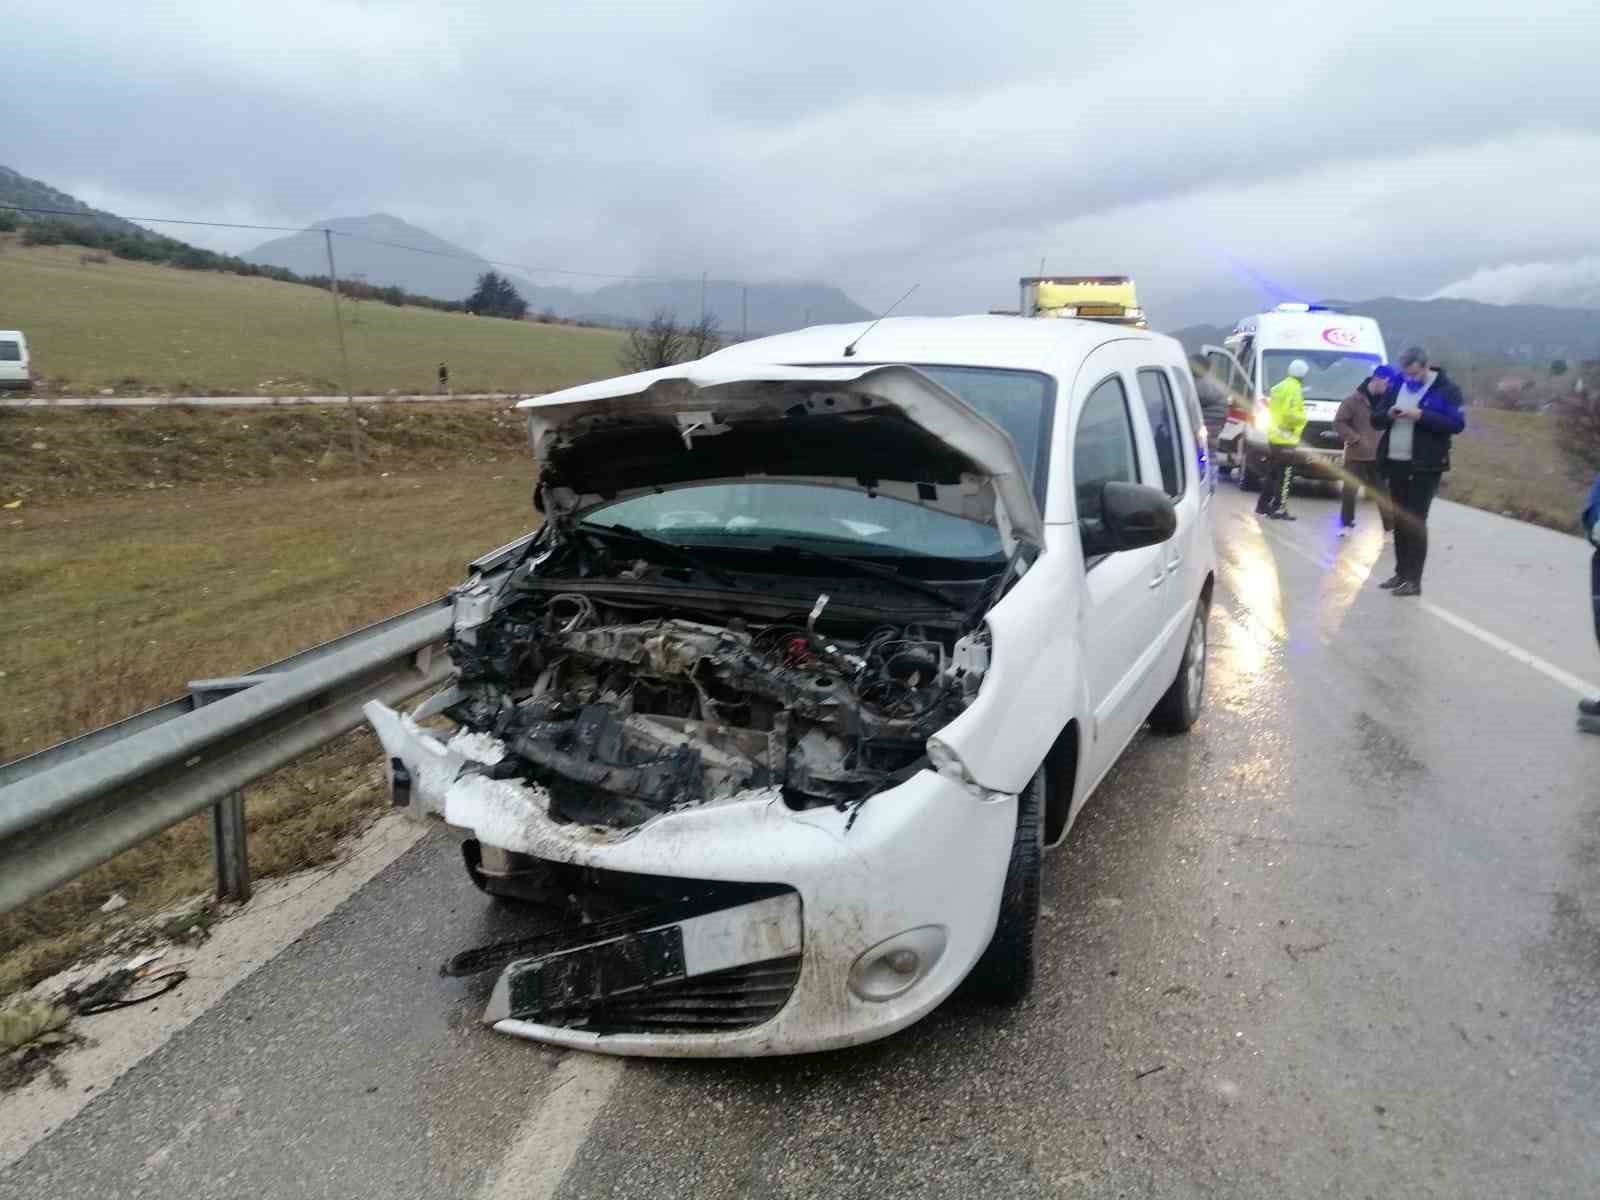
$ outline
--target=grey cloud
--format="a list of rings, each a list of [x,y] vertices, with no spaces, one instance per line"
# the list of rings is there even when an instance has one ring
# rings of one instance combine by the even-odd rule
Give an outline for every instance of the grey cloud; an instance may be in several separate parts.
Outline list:
[[[1593,191],[1600,178],[1594,154],[1562,155],[1556,132],[1587,148],[1600,133],[1600,91],[1590,84],[1600,42],[1591,22],[1561,4],[1357,3],[1321,8],[1262,4],[1221,13],[1181,4],[1077,7],[1054,1],[977,8],[955,0],[888,6],[831,0],[800,6],[768,0],[618,7],[319,3],[291,0],[269,6],[58,7],[31,0],[30,37],[10,84],[13,94],[37,98],[0,160],[102,203],[125,197],[179,214],[226,214],[286,224],[388,209],[489,255],[604,270],[826,277],[879,306],[919,279],[924,311],[959,311],[1010,302],[1015,278],[1046,253],[1056,269],[1136,269],[1148,293],[1188,320],[1260,292],[1249,272],[1293,286],[1372,295],[1398,276],[1431,289],[1513,261],[1566,261],[1584,254],[1590,221],[1540,193]],[[1426,173],[1441,154],[1460,156],[1446,188]],[[1396,251],[1420,230],[1425,246]]]

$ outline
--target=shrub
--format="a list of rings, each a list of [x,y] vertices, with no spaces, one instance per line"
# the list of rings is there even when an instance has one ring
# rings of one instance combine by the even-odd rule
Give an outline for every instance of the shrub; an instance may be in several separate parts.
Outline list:
[[[1595,386],[1576,392],[1562,399],[1557,406],[1556,415],[1560,425],[1560,439],[1562,447],[1574,467],[1586,475],[1600,470],[1600,373],[1596,373]]]

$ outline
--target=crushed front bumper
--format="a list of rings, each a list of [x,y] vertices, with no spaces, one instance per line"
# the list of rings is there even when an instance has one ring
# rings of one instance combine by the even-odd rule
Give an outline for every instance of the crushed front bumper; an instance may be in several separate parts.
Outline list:
[[[554,822],[535,787],[462,772],[470,761],[492,761],[499,749],[480,735],[459,735],[446,743],[379,703],[366,708],[393,768],[408,784],[409,813],[440,816],[490,847],[537,860],[689,880],[772,885],[779,894],[662,927],[627,932],[632,941],[605,949],[601,938],[562,963],[549,955],[505,967],[485,1016],[500,1032],[612,1054],[684,1057],[782,1054],[838,1048],[884,1037],[923,1017],[951,993],[971,969],[993,935],[1015,826],[1016,797],[982,792],[927,769],[848,812],[830,808],[792,809],[774,788],[747,792],[616,830]],[[705,989],[764,994],[776,1009],[744,1027],[701,1031],[598,1030],[560,1015],[583,1007],[569,1002],[606,972],[629,981],[615,996],[670,998],[659,988],[678,989],[680,999],[703,999]],[[523,1010],[546,1014],[532,1021],[512,1015]]]

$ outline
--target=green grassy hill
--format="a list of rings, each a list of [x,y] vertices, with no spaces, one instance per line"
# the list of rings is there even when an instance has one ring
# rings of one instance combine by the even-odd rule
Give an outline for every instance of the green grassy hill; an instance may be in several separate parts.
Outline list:
[[[26,332],[42,389],[65,395],[114,388],[119,394],[337,394],[343,385],[329,293],[303,285],[118,260],[70,246],[24,247],[16,235],[0,235],[0,326]],[[612,375],[624,335],[610,331],[536,325],[364,301],[344,302],[344,315],[354,386],[358,394],[433,390],[439,361],[447,362],[456,392],[538,392]]]

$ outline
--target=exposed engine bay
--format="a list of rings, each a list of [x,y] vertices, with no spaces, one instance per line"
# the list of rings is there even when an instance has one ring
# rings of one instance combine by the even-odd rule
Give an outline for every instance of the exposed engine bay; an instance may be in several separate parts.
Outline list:
[[[828,617],[829,597],[820,593],[809,615],[769,620],[691,608],[662,591],[656,601],[611,601],[603,592],[520,589],[515,576],[494,595],[459,595],[450,651],[460,673],[458,698],[443,713],[467,729],[496,738],[506,751],[496,762],[473,764],[472,771],[538,786],[550,799],[549,815],[555,821],[628,828],[666,811],[713,802],[748,790],[777,787],[792,807],[849,806],[905,778],[925,763],[925,740],[968,705],[989,663],[986,633],[964,631],[960,619],[911,625]]]

